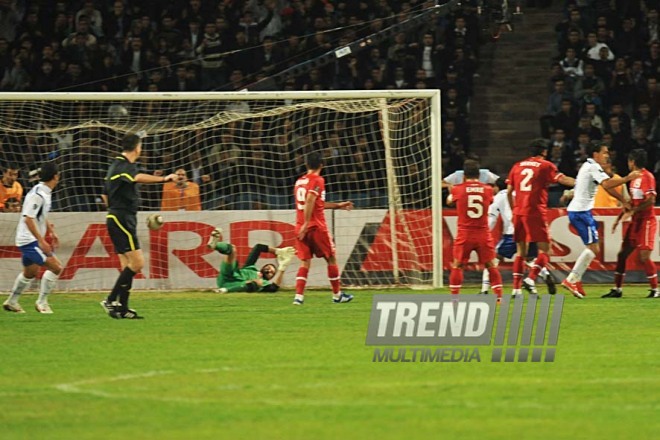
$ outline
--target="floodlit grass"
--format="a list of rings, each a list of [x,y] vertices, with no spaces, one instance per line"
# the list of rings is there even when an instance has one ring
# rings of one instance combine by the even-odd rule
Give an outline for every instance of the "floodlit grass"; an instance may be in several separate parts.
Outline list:
[[[480,363],[372,363],[373,348],[364,345],[374,291],[357,291],[354,303],[332,305],[329,293],[310,293],[303,308],[291,305],[292,292],[265,295],[192,293],[133,293],[132,306],[147,317],[143,321],[113,320],[105,316],[99,304],[103,294],[60,294],[51,299],[55,315],[38,315],[31,307],[35,297],[30,295],[21,299],[27,314],[0,313],[0,333],[3,343],[0,368],[0,439],[93,439],[116,438],[155,439],[263,439],[399,439],[406,438],[515,439],[631,439],[658,438],[660,422],[660,300],[644,299],[646,288],[627,287],[623,299],[605,300],[598,298],[607,288],[592,286],[590,296],[582,301],[566,297],[555,363],[492,363],[485,355]]]

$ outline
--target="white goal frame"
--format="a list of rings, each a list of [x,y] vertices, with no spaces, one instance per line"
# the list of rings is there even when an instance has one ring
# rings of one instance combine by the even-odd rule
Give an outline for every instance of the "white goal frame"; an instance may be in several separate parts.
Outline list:
[[[387,132],[389,120],[386,104],[388,99],[398,99],[407,98],[428,99],[430,104],[430,120],[431,191],[433,267],[432,288],[443,288],[443,241],[442,194],[441,181],[442,177],[441,160],[441,134],[440,89],[408,90],[339,91],[255,92],[242,91],[238,92],[145,92],[141,93],[111,92],[106,93],[74,92],[21,93],[17,92],[0,93],[0,99],[7,101],[127,101],[138,100],[142,101],[205,100],[230,100],[239,101],[262,100],[317,100],[315,101],[350,99],[382,99],[383,104],[382,123],[383,134]],[[395,231],[396,211],[396,202],[393,192],[394,173],[391,163],[387,163],[388,201],[392,234],[393,272],[395,283],[399,279]],[[388,137],[384,135],[386,160],[390,153]]]

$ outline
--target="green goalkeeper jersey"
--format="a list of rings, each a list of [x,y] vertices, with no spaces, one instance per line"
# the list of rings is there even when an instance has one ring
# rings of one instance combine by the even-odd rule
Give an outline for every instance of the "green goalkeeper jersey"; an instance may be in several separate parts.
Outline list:
[[[220,271],[217,277],[217,287],[224,288],[229,292],[250,292],[254,291],[267,292],[272,292],[276,285],[268,280],[262,280],[262,286],[258,286],[251,281],[258,279],[260,273],[258,268],[254,265],[249,265],[239,268],[237,263],[230,264],[223,261],[220,267]],[[254,284],[254,289],[250,288],[250,284]]]

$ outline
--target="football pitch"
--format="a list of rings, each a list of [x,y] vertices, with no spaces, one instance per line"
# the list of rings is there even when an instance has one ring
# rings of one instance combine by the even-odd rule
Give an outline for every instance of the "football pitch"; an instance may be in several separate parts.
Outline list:
[[[411,291],[354,291],[356,300],[348,304],[331,304],[329,293],[310,292],[303,307],[291,306],[292,292],[266,294],[159,293],[135,292],[131,305],[147,318],[139,321],[109,319],[100,307],[101,294],[55,294],[51,300],[55,315],[40,315],[31,307],[36,296],[26,295],[20,300],[27,313],[20,315],[3,312],[0,316],[1,353],[0,370],[0,439],[93,439],[116,438],[155,439],[412,439],[443,438],[478,439],[658,439],[660,421],[660,299],[645,299],[646,287],[626,287],[623,299],[599,299],[609,288],[588,285],[589,298],[582,300],[566,297],[554,362],[494,363],[485,355],[480,362],[372,362],[374,349],[364,344],[374,293],[407,293]]]

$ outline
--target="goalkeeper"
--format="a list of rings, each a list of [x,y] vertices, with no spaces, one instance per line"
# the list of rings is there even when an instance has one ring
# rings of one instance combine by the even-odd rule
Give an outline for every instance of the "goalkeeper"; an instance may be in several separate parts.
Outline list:
[[[217,277],[217,286],[221,293],[236,292],[265,292],[274,293],[279,289],[286,268],[291,262],[296,253],[294,247],[275,248],[262,244],[258,244],[253,247],[244,265],[239,268],[236,258],[235,246],[230,243],[222,241],[222,230],[218,228],[213,231],[207,243],[208,247],[217,251],[226,256],[225,260],[221,263],[219,273]],[[278,267],[269,263],[258,269],[255,264],[263,252],[269,252],[277,255]]]

